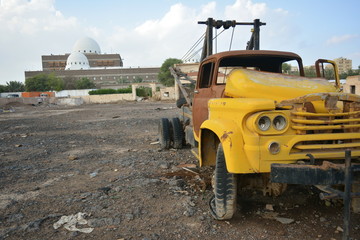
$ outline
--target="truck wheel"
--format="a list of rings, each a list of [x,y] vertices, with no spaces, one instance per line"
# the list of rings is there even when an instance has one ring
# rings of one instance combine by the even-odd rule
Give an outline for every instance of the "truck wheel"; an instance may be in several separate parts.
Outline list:
[[[214,175],[214,195],[210,201],[210,208],[212,216],[217,220],[227,220],[232,218],[236,210],[237,181],[235,174],[230,174],[227,170],[222,144],[220,143],[217,150],[216,161],[216,165]]]
[[[173,146],[176,149],[181,149],[183,145],[183,138],[184,134],[182,125],[179,119],[180,118],[172,118],[171,121],[172,128]]]
[[[166,118],[161,118],[159,124],[158,128],[159,136],[159,141],[161,149],[169,149],[170,145],[170,124],[168,119]]]

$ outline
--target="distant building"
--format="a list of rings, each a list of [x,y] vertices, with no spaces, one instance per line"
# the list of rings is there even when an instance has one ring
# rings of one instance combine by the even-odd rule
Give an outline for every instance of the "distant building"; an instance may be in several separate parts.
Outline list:
[[[291,72],[299,72],[299,70],[298,66],[292,66],[291,64]]]
[[[343,86],[343,91],[347,93],[350,93],[360,95],[360,75],[355,75],[357,76],[348,76],[346,80],[346,82]]]
[[[348,72],[348,71],[352,69],[352,60],[341,57],[339,58],[334,59],[334,60],[336,63],[338,67],[339,73],[339,74]]]
[[[58,77],[75,81],[84,77],[88,78],[96,84],[98,88],[120,88],[136,82],[146,82],[151,83],[158,82],[158,74],[161,68],[157,67],[141,68],[123,68],[123,63],[120,54],[102,54],[100,47],[93,39],[85,37],[77,41],[74,46],[71,54],[55,55],[42,55],[42,71],[25,71],[25,79],[44,73],[46,74],[53,73]]]

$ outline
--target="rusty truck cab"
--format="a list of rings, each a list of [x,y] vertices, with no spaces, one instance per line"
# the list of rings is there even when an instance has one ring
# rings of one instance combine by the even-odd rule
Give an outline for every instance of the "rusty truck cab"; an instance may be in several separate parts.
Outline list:
[[[228,75],[233,68],[245,68],[268,72],[278,73],[282,73],[282,64],[289,61],[296,61],[298,66],[300,76],[304,76],[304,71],[301,57],[295,53],[287,52],[275,51],[259,50],[255,51],[251,50],[241,50],[239,51],[230,51],[211,55],[202,61],[199,69],[196,88],[194,92],[193,109],[193,124],[195,136],[195,139],[198,139],[200,126],[208,117],[208,109],[207,104],[209,99],[225,97],[224,92],[227,73]]]

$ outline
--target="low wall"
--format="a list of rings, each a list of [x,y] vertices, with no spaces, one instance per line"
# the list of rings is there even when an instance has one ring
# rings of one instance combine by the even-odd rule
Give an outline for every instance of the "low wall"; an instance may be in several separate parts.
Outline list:
[[[161,88],[160,91],[160,99],[163,100],[174,100],[175,98],[175,88],[173,87],[167,87],[165,88]]]
[[[84,103],[88,104],[97,103],[97,104],[104,103],[110,103],[119,101],[124,100],[133,100],[133,96],[132,93],[128,93],[126,94],[112,94],[96,95],[82,96],[79,98],[83,99]]]
[[[84,102],[84,100],[83,99],[79,97],[80,98],[58,98],[56,102],[56,104],[60,105],[73,106],[78,106],[83,104]]]
[[[0,106],[3,106],[10,103],[18,103],[27,104],[31,105],[32,104],[36,105],[43,102],[46,103],[54,103],[52,102],[56,99],[54,98],[36,98],[38,97],[32,98],[34,97],[27,98],[23,98],[19,97],[21,98],[0,98]]]
[[[125,94],[113,94],[95,95],[91,95],[75,97],[62,97],[40,98],[0,98],[0,106],[3,106],[9,103],[16,102],[26,104],[33,104],[35,105],[41,103],[48,103],[53,104],[64,105],[77,106],[83,104],[93,104],[114,103],[120,101],[132,101],[136,100],[136,96],[131,93]],[[155,92],[153,98],[157,100],[173,100],[175,96],[174,92],[174,88],[164,88],[159,92]]]
[[[2,98],[6,98],[10,95],[14,95],[15,94],[19,96],[17,97],[21,97],[22,92],[3,92],[5,93],[0,93],[0,97]]]

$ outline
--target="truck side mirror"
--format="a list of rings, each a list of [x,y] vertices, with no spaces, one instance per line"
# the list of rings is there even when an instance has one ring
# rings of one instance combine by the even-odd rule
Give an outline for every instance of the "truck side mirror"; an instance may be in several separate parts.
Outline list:
[[[341,88],[340,84],[340,80],[338,70],[337,64],[333,61],[324,59],[320,59],[315,62],[316,73],[317,77],[322,78],[324,78],[331,81],[332,79],[335,83],[335,86],[339,89]]]

